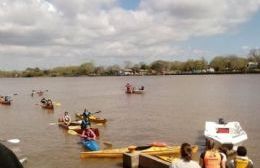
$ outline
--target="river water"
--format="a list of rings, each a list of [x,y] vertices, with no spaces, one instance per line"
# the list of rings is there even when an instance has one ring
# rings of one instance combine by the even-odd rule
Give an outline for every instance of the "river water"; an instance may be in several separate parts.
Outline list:
[[[260,118],[260,75],[186,75],[181,76],[158,76],[114,77],[92,77],[58,78],[0,78],[0,95],[16,95],[12,96],[13,102],[11,106],[0,105],[0,137],[7,139],[18,138],[22,141],[18,144],[4,143],[9,147],[20,157],[28,157],[25,168],[45,168],[74,167],[83,168],[122,167],[122,159],[80,159],[80,152],[85,150],[79,143],[79,137],[67,134],[65,130],[49,123],[55,122],[67,110],[74,118],[73,113],[80,112],[85,108],[92,112],[101,110],[98,116],[106,118],[109,122],[104,126],[92,125],[99,128],[101,148],[106,148],[101,142],[108,141],[115,147],[122,147],[132,145],[145,145],[155,141],[163,141],[170,145],[175,144],[179,145],[184,142],[201,145],[204,141],[203,134],[205,121],[216,121],[221,117],[228,121],[239,121],[249,138],[244,144],[248,149],[248,155],[254,162],[256,166],[260,164],[259,146],[260,132],[259,122]],[[49,90],[43,95],[62,105],[56,106],[54,112],[42,109],[37,105],[42,97],[35,96],[31,98],[30,94],[33,89]],[[124,87],[127,81],[137,86],[145,85],[145,95],[131,95],[125,94]]]

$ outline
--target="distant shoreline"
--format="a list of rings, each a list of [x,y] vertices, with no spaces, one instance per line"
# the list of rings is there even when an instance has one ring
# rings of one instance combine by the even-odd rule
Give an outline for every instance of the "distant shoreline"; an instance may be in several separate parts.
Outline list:
[[[22,76],[16,77],[0,77],[1,78],[49,78],[70,77],[130,77],[130,76],[132,77],[137,76],[135,77],[142,76],[174,76],[191,75],[247,75],[260,74],[260,72],[213,72],[207,73],[209,72],[201,73],[183,72],[182,73],[170,74],[155,74],[137,75],[89,75],[71,76],[34,76],[26,77]]]

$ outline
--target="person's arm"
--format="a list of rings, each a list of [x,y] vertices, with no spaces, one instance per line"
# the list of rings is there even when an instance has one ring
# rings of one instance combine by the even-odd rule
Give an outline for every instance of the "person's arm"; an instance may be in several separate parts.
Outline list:
[[[221,161],[221,166],[222,168],[226,168],[226,162],[223,158]]]
[[[85,130],[83,130],[82,134],[79,136],[84,139],[88,137],[85,135]]]
[[[225,154],[224,153],[220,153],[221,157],[221,166],[222,168],[226,168],[226,163],[227,159]]]
[[[96,140],[96,136],[94,132],[90,129],[90,130],[92,137],[91,137],[88,139],[95,140]]]

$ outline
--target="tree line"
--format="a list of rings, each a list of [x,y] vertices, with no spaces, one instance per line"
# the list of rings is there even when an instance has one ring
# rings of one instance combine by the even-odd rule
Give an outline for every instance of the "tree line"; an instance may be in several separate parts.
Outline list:
[[[219,56],[214,57],[210,62],[207,61],[203,58],[195,60],[191,59],[184,61],[173,61],[157,60],[149,64],[142,62],[134,64],[129,61],[125,62],[126,66],[122,67],[118,65],[104,66],[96,66],[91,62],[84,63],[78,66],[67,66],[57,67],[50,69],[41,69],[37,67],[33,68],[28,68],[22,71],[0,71],[0,77],[46,77],[44,76],[52,77],[65,76],[69,77],[76,76],[104,76],[127,75],[145,75],[178,74],[191,74],[214,73],[260,73],[260,49],[252,49],[248,55],[247,58],[241,57],[235,55]]]

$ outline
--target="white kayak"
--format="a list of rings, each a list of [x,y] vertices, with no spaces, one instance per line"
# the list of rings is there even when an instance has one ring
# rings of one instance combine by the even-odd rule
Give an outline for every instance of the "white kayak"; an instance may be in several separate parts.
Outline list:
[[[239,145],[243,144],[241,143],[248,139],[246,132],[243,130],[239,123],[240,122],[230,122],[222,124],[215,122],[206,121],[205,125],[205,129],[204,134],[206,138],[210,138],[216,141],[221,144],[230,144],[234,145],[234,149]]]

